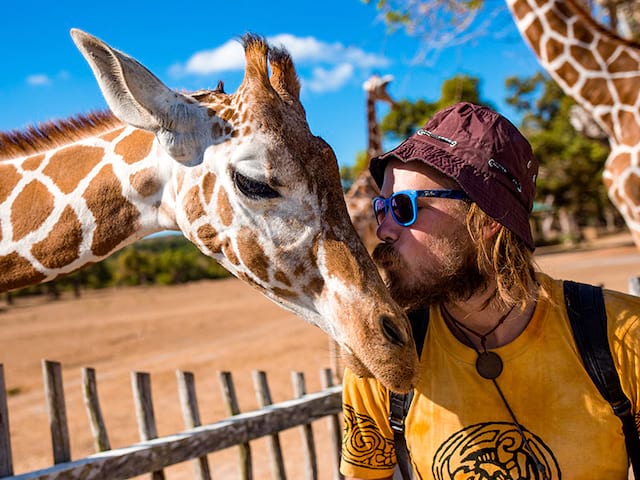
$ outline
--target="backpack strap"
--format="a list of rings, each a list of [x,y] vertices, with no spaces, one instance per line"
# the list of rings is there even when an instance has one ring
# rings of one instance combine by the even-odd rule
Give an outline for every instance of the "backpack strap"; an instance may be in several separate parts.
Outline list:
[[[611,405],[614,413],[621,419],[626,446],[635,477],[640,479],[640,438],[631,409],[631,403],[622,390],[618,373],[615,368],[608,341],[606,313],[602,288],[580,283],[565,281],[563,285],[565,300],[569,317],[575,340],[586,370],[600,393]]]
[[[394,435],[394,440],[397,462],[398,467],[402,476],[403,480],[409,480],[413,479],[410,457],[406,443],[405,434],[405,419],[411,404],[414,394],[414,389],[405,394],[390,391],[390,407],[389,422]],[[409,318],[418,356],[420,358],[428,327],[429,317],[428,307],[426,310],[420,310],[409,314]]]

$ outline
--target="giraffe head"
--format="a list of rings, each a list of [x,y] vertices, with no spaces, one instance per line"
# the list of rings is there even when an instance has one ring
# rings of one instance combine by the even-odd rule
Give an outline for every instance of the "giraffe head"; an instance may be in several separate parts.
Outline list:
[[[414,344],[406,316],[391,299],[375,267],[354,230],[346,210],[335,155],[327,143],[310,132],[299,96],[300,87],[292,60],[285,50],[271,47],[262,39],[250,34],[243,38],[246,62],[245,77],[235,94],[225,94],[223,87],[184,95],[169,89],[140,63],[82,31],[72,30],[73,39],[89,63],[111,110],[122,122],[155,134],[154,148],[168,179],[158,210],[166,225],[180,229],[202,252],[216,259],[235,276],[257,288],[272,300],[328,333],[348,351],[357,372],[370,373],[392,390],[405,391],[416,383],[417,361]]]
[[[368,99],[372,101],[380,101],[388,103],[392,107],[396,107],[396,102],[392,99],[387,90],[387,87],[393,79],[393,75],[387,75],[381,76],[377,74],[374,74],[365,81],[362,88],[367,92]]]

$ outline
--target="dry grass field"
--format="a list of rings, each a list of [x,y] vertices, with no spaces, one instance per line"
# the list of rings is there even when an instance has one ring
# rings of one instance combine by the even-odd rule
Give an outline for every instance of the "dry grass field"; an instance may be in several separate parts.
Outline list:
[[[81,367],[89,366],[96,369],[100,399],[112,447],[120,447],[139,441],[131,390],[130,371],[151,372],[155,413],[159,436],[183,430],[176,380],[176,369],[194,372],[203,424],[226,418],[218,381],[218,371],[232,371],[242,411],[258,407],[250,374],[257,369],[267,371],[273,400],[277,402],[292,398],[291,371],[304,371],[309,392],[320,390],[320,370],[329,366],[328,339],[321,331],[299,320],[234,278],[169,287],[139,287],[86,292],[78,300],[67,295],[54,302],[37,299],[18,299],[13,307],[0,303],[0,361],[3,365],[9,397],[9,412],[15,473],[49,466],[52,461],[41,370],[41,359],[58,360],[62,365],[73,458],[78,458],[92,453],[92,442],[81,395]],[[539,265],[554,276],[602,284],[606,287],[626,291],[629,276],[640,274],[640,253],[625,235],[610,238],[591,249],[555,252],[541,250],[537,256]],[[238,478],[235,449],[209,455],[213,478]],[[255,478],[270,478],[265,441],[253,442]],[[191,478],[191,465],[183,464],[166,469],[167,479]],[[293,451],[300,442],[299,431],[287,431],[280,437],[285,451]],[[326,421],[314,422],[319,452],[327,451]],[[285,454],[288,478],[300,478],[300,460]],[[330,459],[321,455],[319,463],[321,478],[331,478]]]

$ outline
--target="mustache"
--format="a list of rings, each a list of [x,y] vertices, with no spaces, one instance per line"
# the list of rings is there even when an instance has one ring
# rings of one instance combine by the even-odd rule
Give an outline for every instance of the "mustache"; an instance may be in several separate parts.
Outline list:
[[[371,255],[374,261],[378,267],[385,269],[393,268],[401,263],[401,257],[393,245],[386,243],[379,243],[374,249]]]

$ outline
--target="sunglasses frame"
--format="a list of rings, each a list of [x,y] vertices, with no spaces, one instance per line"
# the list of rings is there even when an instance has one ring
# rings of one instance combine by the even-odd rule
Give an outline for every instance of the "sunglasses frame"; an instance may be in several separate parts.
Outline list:
[[[381,196],[377,196],[372,199],[372,205],[374,216],[379,226],[381,222],[378,219],[378,215],[376,209],[376,202],[381,201],[384,203],[384,219],[390,210],[391,216],[398,225],[405,227],[411,226],[416,221],[418,208],[417,203],[417,198],[444,198],[458,200],[469,200],[468,196],[463,190],[457,189],[430,189],[428,190],[402,190],[394,193],[387,198]],[[406,222],[401,222],[397,217],[391,205],[392,200],[399,195],[404,195],[410,198],[412,210],[412,219]]]

